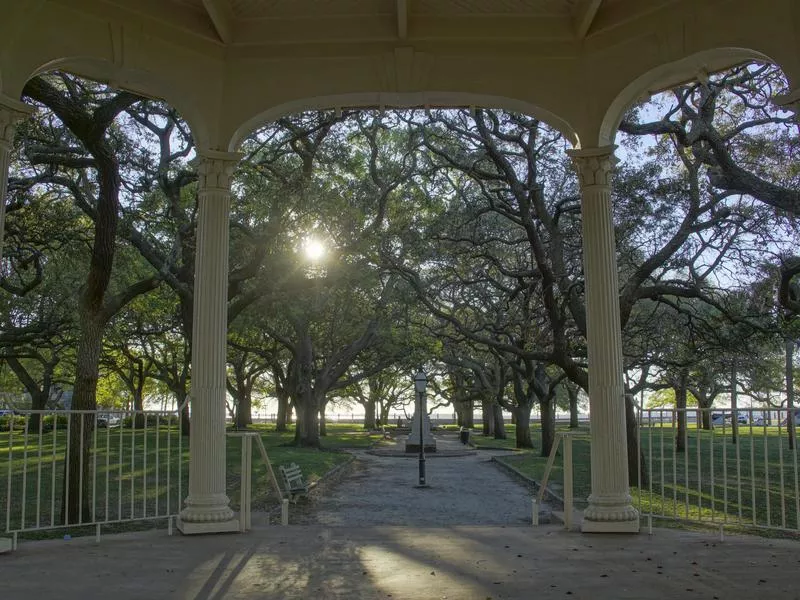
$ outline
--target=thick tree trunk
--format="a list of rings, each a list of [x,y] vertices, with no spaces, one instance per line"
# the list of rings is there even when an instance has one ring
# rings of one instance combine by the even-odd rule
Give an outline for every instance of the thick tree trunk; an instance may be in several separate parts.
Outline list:
[[[288,430],[288,425],[291,420],[291,411],[289,394],[284,389],[279,389],[276,391],[278,403],[276,423],[276,431],[280,432],[284,432]]]
[[[555,414],[553,398],[548,398],[539,402],[541,417],[542,447],[540,455],[543,457],[548,457],[552,449],[555,437]]]
[[[369,431],[377,429],[376,416],[376,403],[374,399],[370,398],[366,402],[364,406],[365,410],[364,423],[364,429]]]
[[[516,425],[516,434],[515,436],[516,448],[533,448],[530,427],[530,415],[532,404],[523,405],[517,404],[512,413],[515,417]]]
[[[40,391],[35,394],[32,394],[32,400],[31,407],[34,411],[46,409],[49,396],[49,390],[44,391]],[[28,422],[28,431],[33,434],[38,434],[41,422],[41,414],[37,413],[32,413]]]
[[[788,338],[785,342],[785,376],[787,407],[787,425],[789,449],[794,449],[796,444],[796,425],[794,411],[794,393],[793,372],[794,340]]]
[[[245,386],[238,385],[238,401],[237,405],[235,425],[237,429],[247,429],[248,425],[252,424],[252,390],[250,386],[244,385]]]
[[[467,406],[465,417],[465,426],[470,429],[474,429],[474,407],[470,401]]]
[[[379,404],[380,423],[383,425],[390,425],[389,419],[390,407],[390,403],[387,399],[386,401]]]
[[[493,403],[492,408],[492,418],[494,425],[494,439],[507,439],[507,435],[504,420],[502,407],[498,403]]]
[[[297,414],[294,443],[298,446],[311,447],[319,448],[321,444],[320,438],[319,421],[318,417],[319,411],[315,398],[310,393],[301,401],[296,400],[295,405],[297,410]]]
[[[494,436],[495,428],[495,424],[493,410],[493,400],[485,398],[481,400],[482,426],[482,432],[484,436]]]
[[[178,409],[183,405],[181,412],[181,436],[189,436],[190,434],[189,402],[186,402],[187,394],[185,389],[175,389],[174,392],[176,396],[176,400]]]
[[[290,376],[290,380],[294,388],[294,403],[297,413],[297,422],[294,441],[295,445],[320,448],[320,424],[319,420],[320,406],[314,387],[315,376],[314,378],[313,349],[307,322],[299,321],[294,324],[298,339],[294,368]]]
[[[90,454],[94,420],[91,414],[72,414],[70,418],[67,455],[65,466],[64,495],[62,499],[62,519],[64,523],[76,523],[90,520],[90,497],[91,465]],[[81,331],[76,358],[76,377],[71,407],[71,411],[96,411],[96,391],[99,372],[99,363],[105,322],[84,305],[81,309]]]
[[[711,420],[711,411],[708,409],[704,409],[701,416],[702,420],[702,428],[705,430],[710,431],[712,427]]]
[[[688,374],[685,369],[680,371],[678,383],[674,388],[676,401],[676,417],[677,421],[676,436],[676,452],[682,453],[686,451],[687,421],[686,417],[687,395],[687,384]]]
[[[135,391],[132,398],[134,411],[133,427],[136,429],[143,429],[145,422],[145,416],[143,412],[144,408],[143,403],[143,393],[140,391]]]
[[[577,429],[579,426],[579,418],[578,407],[579,393],[578,388],[571,385],[566,385],[569,401],[569,411],[570,415],[569,420],[569,429]]]
[[[640,447],[639,438],[639,425],[637,420],[632,394],[625,394],[626,428],[629,485],[638,487],[640,484],[639,477],[641,477],[641,485],[644,486],[649,483],[649,478],[646,464],[643,453]]]
[[[457,424],[460,428],[464,426],[464,416],[461,404],[457,401],[453,403],[453,407],[456,413]]]
[[[474,415],[473,404],[471,400],[468,400],[463,402],[462,406],[463,418],[462,417],[463,426],[473,430],[474,426]]]
[[[327,429],[326,412],[327,402],[322,401],[318,403],[319,405],[319,436],[323,437],[327,436]]]

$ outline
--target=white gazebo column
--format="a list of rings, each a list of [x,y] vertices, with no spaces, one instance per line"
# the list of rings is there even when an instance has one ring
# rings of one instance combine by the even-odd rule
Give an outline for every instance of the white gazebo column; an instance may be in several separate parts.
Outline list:
[[[238,522],[229,506],[229,499],[226,494],[225,406],[226,384],[227,308],[228,257],[229,253],[229,218],[232,174],[240,158],[240,154],[205,151],[196,160],[199,176],[199,207],[196,240],[192,358],[190,458],[189,473],[189,494],[178,520],[178,528],[185,534],[239,531]]]
[[[0,260],[2,260],[3,253],[4,231],[5,212],[7,188],[10,161],[10,157],[13,147],[14,134],[17,122],[27,117],[32,111],[31,107],[25,104],[7,97],[0,94]]]
[[[569,151],[579,176],[582,200],[583,248],[586,298],[591,436],[591,493],[582,526],[583,532],[639,532],[638,512],[632,507],[628,478],[621,331],[619,312],[618,280],[611,198],[611,174],[616,161],[614,146],[606,147]]]

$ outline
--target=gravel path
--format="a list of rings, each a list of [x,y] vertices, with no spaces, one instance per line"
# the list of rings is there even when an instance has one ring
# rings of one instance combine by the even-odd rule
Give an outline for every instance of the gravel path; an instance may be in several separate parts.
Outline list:
[[[426,461],[427,489],[414,488],[418,481],[418,455],[405,457],[372,455],[364,451],[357,451],[355,460],[346,474],[334,483],[329,484],[306,505],[300,504],[290,510],[292,523],[334,526],[404,525],[415,526],[498,525],[518,526],[530,523],[530,491],[490,460],[494,455],[509,453],[501,451],[482,451],[466,456],[454,457],[430,456]],[[437,449],[460,449],[460,445],[451,438],[437,436]]]

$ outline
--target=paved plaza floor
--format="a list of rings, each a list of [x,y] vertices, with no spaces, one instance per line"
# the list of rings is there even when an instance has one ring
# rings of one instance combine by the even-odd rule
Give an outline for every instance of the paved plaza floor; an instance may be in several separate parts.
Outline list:
[[[256,524],[251,533],[185,537],[157,531],[104,536],[99,545],[91,538],[21,543],[16,553],[0,555],[0,599],[118,600],[183,598],[190,599],[368,599],[417,600],[584,599],[588,600],[684,598],[742,600],[800,599],[800,542],[729,535],[720,543],[718,534],[656,529],[653,535],[592,535],[566,531],[559,524],[534,527],[522,523],[529,506],[527,491],[479,454],[455,458],[430,458],[430,490],[413,489],[416,465],[413,459],[359,455],[353,469],[338,482],[322,488],[320,497],[304,509],[292,511],[295,524],[288,527]],[[402,526],[391,521],[400,514],[406,515]],[[483,496],[465,491],[472,488],[487,490]]]
[[[99,599],[127,600],[180,598],[195,599],[430,599],[479,600],[564,598],[589,600],[678,598],[763,600],[800,598],[797,573],[800,547],[797,542],[730,536],[720,544],[713,535],[659,529],[652,535],[591,535],[565,531],[555,524],[534,529],[530,527],[379,527],[269,526],[244,535],[231,534],[190,538],[153,532],[105,537],[98,546],[88,538],[21,544],[17,552],[0,556],[0,596],[3,600],[42,599],[78,600]]]
[[[512,453],[508,451],[476,451],[463,446],[451,435],[437,435],[437,453],[426,454],[425,469],[427,488],[419,489],[419,455],[404,453],[404,440],[400,439],[394,448],[383,448],[378,455],[363,451],[354,452],[356,458],[344,478],[325,488],[312,503],[291,512],[290,523],[338,526],[373,525],[441,526],[464,525],[495,525],[518,526],[531,523],[531,490],[492,461],[494,456]]]

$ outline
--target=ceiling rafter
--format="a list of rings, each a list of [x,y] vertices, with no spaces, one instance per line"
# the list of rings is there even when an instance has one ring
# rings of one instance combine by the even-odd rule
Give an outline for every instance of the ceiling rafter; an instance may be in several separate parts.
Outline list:
[[[397,34],[399,39],[404,40],[407,38],[408,32],[408,0],[396,0],[397,18]]]
[[[603,0],[580,0],[577,4],[573,16],[573,26],[578,39],[582,39],[586,37],[598,12]]]
[[[228,44],[233,41],[233,22],[234,16],[228,0],[202,0],[203,5],[220,39],[223,43]]]

